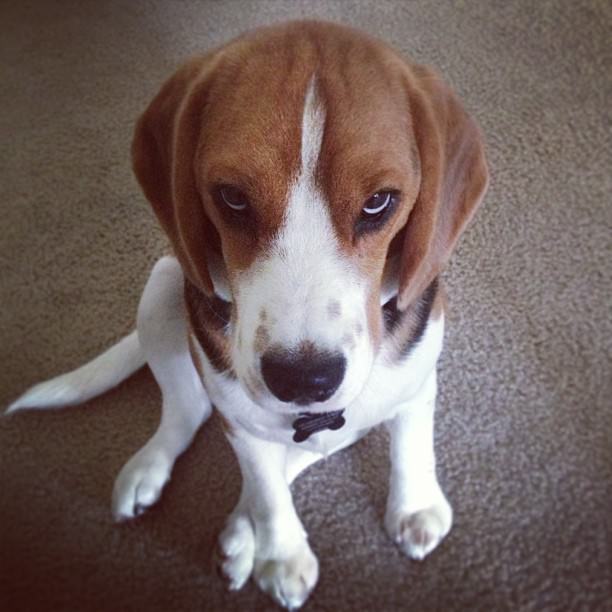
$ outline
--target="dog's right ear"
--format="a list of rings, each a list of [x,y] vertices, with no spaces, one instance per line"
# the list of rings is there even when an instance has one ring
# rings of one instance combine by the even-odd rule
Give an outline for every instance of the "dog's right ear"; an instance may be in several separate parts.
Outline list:
[[[172,246],[185,274],[192,283],[208,294],[212,294],[213,288],[207,265],[206,256],[215,231],[206,215],[198,192],[194,168],[194,161],[202,127],[202,118],[215,61],[214,55],[194,58],[178,70],[163,86],[137,123],[132,146],[132,159],[134,172],[159,221],[170,239]]]
[[[476,123],[463,108],[457,96],[436,73],[424,66],[413,66],[407,71],[406,88],[409,94],[411,116],[421,175],[419,192],[406,225],[399,283],[398,308],[404,309],[422,294],[444,267],[464,230],[482,201],[488,185],[488,174],[483,137]]]

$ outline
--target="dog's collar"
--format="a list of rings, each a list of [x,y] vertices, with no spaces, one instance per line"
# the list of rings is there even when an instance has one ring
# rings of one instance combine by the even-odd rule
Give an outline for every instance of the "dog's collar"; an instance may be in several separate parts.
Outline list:
[[[345,410],[338,410],[324,413],[310,413],[308,412],[300,413],[298,418],[294,421],[292,425],[295,430],[293,440],[297,443],[305,441],[313,434],[328,429],[334,431],[340,429],[345,423],[345,419],[342,415]]]

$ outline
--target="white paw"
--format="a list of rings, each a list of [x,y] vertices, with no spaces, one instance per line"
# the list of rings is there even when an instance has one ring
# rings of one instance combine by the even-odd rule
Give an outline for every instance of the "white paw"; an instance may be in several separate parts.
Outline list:
[[[235,514],[230,517],[225,528],[219,537],[217,561],[217,567],[220,575],[226,580],[229,590],[239,590],[246,582],[252,573],[255,553],[255,539],[252,524],[245,514]]]
[[[141,514],[158,500],[162,490],[169,478],[172,465],[165,454],[156,449],[145,446],[139,451],[124,465],[115,482],[112,499],[112,510],[115,520],[119,521],[133,518]]]
[[[406,555],[415,560],[422,560],[432,551],[449,532],[452,524],[452,510],[446,499],[442,498],[440,501],[428,507],[412,512],[405,512],[388,510],[385,520],[385,524],[388,534]]]
[[[318,579],[318,562],[305,540],[297,553],[285,560],[256,560],[254,574],[258,586],[265,592],[272,596],[275,601],[283,607],[289,610],[294,610],[302,606],[314,588]]]

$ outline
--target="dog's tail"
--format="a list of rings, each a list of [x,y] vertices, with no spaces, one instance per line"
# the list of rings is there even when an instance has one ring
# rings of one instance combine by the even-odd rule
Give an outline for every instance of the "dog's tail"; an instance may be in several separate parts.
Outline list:
[[[77,369],[33,386],[8,407],[7,413],[27,408],[50,408],[78,404],[86,401],[109,390],[127,378],[147,362],[139,342],[137,332],[133,331],[105,352]]]

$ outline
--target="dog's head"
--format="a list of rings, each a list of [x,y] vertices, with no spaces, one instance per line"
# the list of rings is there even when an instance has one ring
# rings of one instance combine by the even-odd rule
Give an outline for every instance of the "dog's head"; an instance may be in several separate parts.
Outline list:
[[[387,46],[353,30],[331,24],[300,22],[255,31],[204,57],[191,60],[167,82],[138,122],[133,147],[134,171],[171,241],[188,279],[205,294],[215,293],[233,303],[230,339],[233,369],[254,401],[273,410],[287,410],[287,402],[317,411],[341,409],[357,396],[366,381],[383,335],[381,304],[397,293],[397,306],[403,310],[419,297],[440,271],[483,196],[488,179],[481,134],[449,88],[430,69],[409,64]]]

